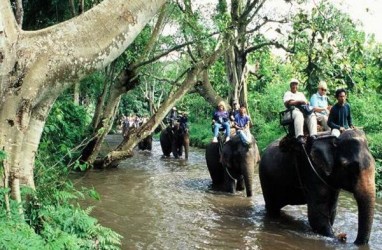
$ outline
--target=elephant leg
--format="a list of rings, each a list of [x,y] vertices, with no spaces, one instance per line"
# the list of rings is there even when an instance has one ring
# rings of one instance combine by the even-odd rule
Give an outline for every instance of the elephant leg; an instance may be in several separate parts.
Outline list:
[[[176,144],[176,143],[173,142],[172,145],[172,153],[173,155],[176,159],[179,158],[178,151]]]
[[[330,191],[326,189],[321,189],[316,192],[310,192],[308,200],[308,218],[310,225],[314,231],[320,234],[325,236],[334,237],[334,233],[332,227],[335,217],[336,213],[336,209],[338,197],[338,191]]]
[[[281,208],[285,205],[281,203],[283,198],[281,196],[280,198],[279,190],[275,189],[275,187],[271,186],[267,186],[263,180],[261,183],[261,185],[265,202],[265,207],[268,215],[272,217],[279,217]]]
[[[151,151],[152,149],[152,138],[150,135],[150,137],[147,143],[148,143],[147,146],[147,150]]]
[[[178,152],[179,156],[182,156],[183,152],[183,146],[181,143],[178,148]]]
[[[314,232],[315,232],[324,236],[333,237],[334,237],[334,233],[331,224],[331,215],[327,209],[327,204],[322,204],[318,205],[308,204],[308,217],[309,223]]]

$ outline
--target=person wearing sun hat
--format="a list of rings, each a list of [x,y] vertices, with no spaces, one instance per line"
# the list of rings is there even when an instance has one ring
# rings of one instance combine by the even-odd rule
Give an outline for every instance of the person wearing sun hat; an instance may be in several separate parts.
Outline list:
[[[218,141],[217,137],[218,137],[219,130],[222,126],[225,130],[226,140],[227,143],[230,139],[230,129],[229,114],[227,110],[226,109],[226,105],[224,101],[220,101],[218,105],[217,109],[214,113],[213,117],[214,131],[214,136],[212,141],[213,143],[217,143]]]
[[[313,94],[310,100],[310,105],[312,106],[317,118],[317,122],[319,122],[325,131],[329,131],[331,129],[328,125],[328,120],[329,112],[331,107],[330,105],[329,107],[327,94],[329,93],[327,85],[325,81],[320,81],[318,85],[318,89],[317,93]]]
[[[290,81],[290,90],[285,93],[283,99],[284,104],[286,108],[295,107],[292,112],[292,116],[293,120],[295,136],[297,140],[297,142],[301,144],[305,144],[304,135],[303,130],[304,122],[306,123],[308,128],[310,137],[313,139],[317,136],[317,119],[313,113],[308,114],[304,114],[300,109],[303,105],[308,105],[308,102],[304,94],[304,93],[297,91],[298,87],[299,81],[293,77]]]

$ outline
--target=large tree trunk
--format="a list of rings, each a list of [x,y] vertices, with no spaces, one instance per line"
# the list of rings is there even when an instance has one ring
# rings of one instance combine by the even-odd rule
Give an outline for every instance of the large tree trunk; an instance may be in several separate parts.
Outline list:
[[[199,62],[190,69],[188,70],[185,78],[181,85],[176,89],[175,87],[169,96],[161,105],[153,116],[141,127],[129,134],[117,148],[117,150],[111,152],[103,159],[95,162],[96,167],[112,167],[118,165],[120,161],[133,156],[132,150],[138,143],[141,139],[145,138],[154,132],[155,128],[159,125],[177,101],[178,101],[191,89],[195,86],[199,79],[199,75],[203,72],[204,79],[208,75],[207,70],[211,64],[215,62],[222,52],[224,48],[221,43],[218,43],[217,47],[213,53]]]
[[[102,143],[104,139],[110,130],[113,124],[114,119],[119,105],[120,99],[122,94],[132,89],[135,85],[135,83],[130,81],[132,77],[131,72],[127,69],[120,75],[119,80],[115,83],[110,85],[109,97],[106,103],[102,108],[102,114],[97,123],[93,134],[92,139],[86,146],[82,152],[81,157],[81,162],[86,162],[91,165],[93,164],[101,148]]]
[[[82,15],[65,22],[39,31],[22,31],[17,25],[9,1],[0,1],[0,54],[1,62],[0,66],[1,98],[2,102],[0,108],[0,146],[7,156],[3,163],[5,167],[9,172],[10,186],[12,190],[12,195],[17,201],[21,201],[19,189],[21,180],[29,180],[24,183],[34,188],[32,169],[34,164],[34,156],[49,109],[56,98],[65,90],[84,76],[106,66],[122,53],[135,38],[160,7],[164,4],[166,0],[106,0]],[[28,156],[32,160],[24,160],[24,155]]]
[[[112,167],[118,165],[120,161],[129,157],[133,156],[132,150],[138,143],[142,138],[145,138],[150,135],[161,122],[165,117],[177,101],[179,101],[188,91],[194,87],[198,80],[198,77],[204,66],[204,63],[200,63],[187,73],[187,77],[179,88],[163,102],[161,106],[154,115],[150,118],[148,122],[131,133],[129,133],[129,136],[118,146],[117,150],[110,152],[105,158],[95,164],[98,167]]]
[[[164,22],[165,12],[165,4],[161,10],[156,24],[149,40],[140,56],[134,63],[128,64],[125,70],[121,73],[117,82],[113,81],[115,70],[115,63],[113,63],[107,73],[108,78],[105,82],[104,90],[98,101],[92,123],[94,128],[94,132],[91,141],[86,146],[82,152],[81,157],[81,161],[93,165],[94,162],[99,153],[104,139],[109,132],[112,126],[119,105],[119,101],[122,95],[135,87],[139,82],[137,71],[140,66],[143,62],[147,55],[152,49],[159,35]],[[124,144],[127,140],[123,140]],[[109,88],[105,87],[109,85]]]

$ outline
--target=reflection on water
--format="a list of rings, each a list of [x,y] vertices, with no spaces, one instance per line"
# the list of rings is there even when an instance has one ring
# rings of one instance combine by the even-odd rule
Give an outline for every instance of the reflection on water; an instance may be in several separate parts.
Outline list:
[[[254,197],[246,198],[244,193],[240,192],[234,195],[216,192],[209,189],[211,182],[204,158],[204,151],[199,149],[191,148],[191,152],[188,160],[161,159],[161,152],[159,143],[154,141],[153,152],[136,152],[135,156],[125,161],[116,169],[100,171],[91,171],[82,176],[73,177],[77,186],[94,187],[101,195],[101,201],[85,201],[83,206],[95,205],[92,215],[100,220],[102,225],[109,227],[123,236],[123,249],[305,249],[382,249],[382,204],[377,204],[376,214],[369,246],[360,248],[353,245],[357,232],[357,208],[350,194],[341,194],[337,216],[334,226],[336,232],[346,232],[348,236],[348,243],[343,244],[331,239],[319,236],[311,232],[307,221],[306,206],[289,206],[283,209],[283,213],[280,219],[270,219],[265,216],[264,202],[257,174],[256,177]]]

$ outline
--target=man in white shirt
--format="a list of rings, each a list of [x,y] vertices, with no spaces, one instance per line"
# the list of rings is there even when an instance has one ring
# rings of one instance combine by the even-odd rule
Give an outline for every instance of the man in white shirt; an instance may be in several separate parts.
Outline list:
[[[295,108],[292,112],[292,117],[294,121],[294,125],[295,135],[299,143],[303,144],[305,143],[303,135],[304,120],[307,125],[309,131],[309,135],[314,139],[317,135],[317,121],[316,116],[312,113],[308,115],[304,115],[299,108]],[[284,105],[288,108],[292,106],[296,107],[309,104],[305,96],[302,92],[297,92],[299,81],[296,79],[291,79],[290,84],[290,91],[285,92],[283,99]]]

